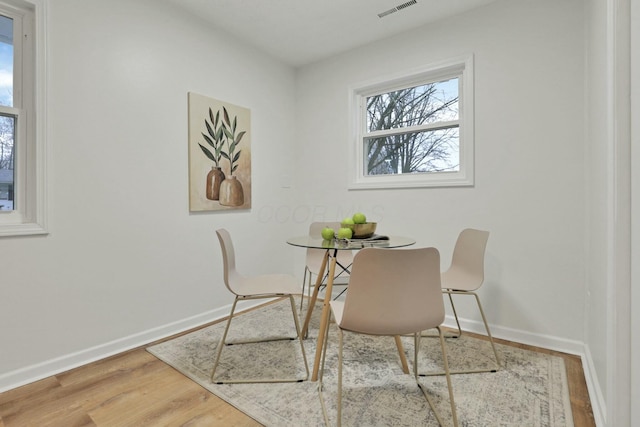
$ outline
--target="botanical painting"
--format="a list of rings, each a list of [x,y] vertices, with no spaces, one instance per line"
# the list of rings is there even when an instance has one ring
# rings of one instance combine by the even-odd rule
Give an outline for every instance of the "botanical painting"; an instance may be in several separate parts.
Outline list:
[[[190,211],[203,211],[237,209],[247,209],[251,207],[251,149],[250,110],[242,107],[190,92],[188,94],[189,191]]]

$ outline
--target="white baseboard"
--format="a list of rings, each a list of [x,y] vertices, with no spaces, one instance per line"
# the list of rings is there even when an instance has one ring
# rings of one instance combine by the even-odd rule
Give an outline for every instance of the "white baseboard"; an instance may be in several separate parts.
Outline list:
[[[150,343],[203,325],[229,315],[231,305],[220,308],[132,335],[93,347],[28,366],[0,375],[0,393],[9,390],[97,361]],[[241,311],[264,302],[246,301],[238,304],[237,311]]]
[[[606,404],[597,377],[590,351],[583,342],[565,339],[549,335],[538,334],[494,325],[490,325],[491,332],[493,337],[534,346],[576,355],[581,357],[584,372],[594,417],[597,427],[605,426],[606,414]],[[487,335],[483,322],[459,318],[461,328],[466,331]],[[455,318],[448,314],[445,319],[444,326],[457,329]]]
[[[490,325],[491,332],[493,337],[544,348],[576,355],[582,355],[584,352],[584,343],[579,341],[569,340],[549,335],[539,334],[529,332],[495,325]],[[460,324],[463,330],[485,335],[487,334],[483,322],[459,318]],[[446,315],[444,326],[453,328],[457,328],[454,316]]]
[[[590,398],[596,426],[601,427],[606,426],[606,401],[599,383],[595,368],[589,347],[585,347],[585,351],[582,357],[583,368],[585,373],[585,377]]]

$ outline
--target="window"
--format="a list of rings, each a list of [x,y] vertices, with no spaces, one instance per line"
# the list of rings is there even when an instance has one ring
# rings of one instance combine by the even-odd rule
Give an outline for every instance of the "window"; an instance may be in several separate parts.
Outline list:
[[[350,189],[473,185],[473,84],[472,58],[469,57],[429,67],[402,75],[357,86],[351,90],[354,144],[352,151]]]
[[[44,108],[44,0],[0,0],[0,236],[5,236],[46,233],[44,173],[45,175]]]

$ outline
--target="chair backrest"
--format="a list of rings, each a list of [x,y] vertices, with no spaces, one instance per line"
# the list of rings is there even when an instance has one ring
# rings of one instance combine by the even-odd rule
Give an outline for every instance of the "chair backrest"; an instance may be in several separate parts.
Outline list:
[[[475,290],[481,286],[484,280],[484,263],[486,247],[490,232],[486,231],[468,228],[461,231],[457,239],[453,253],[451,265],[449,269],[443,273],[443,287],[469,291]]]
[[[434,248],[400,249],[366,248],[355,254],[340,327],[352,331],[374,335],[397,335],[413,333],[433,328],[444,322],[444,306],[440,278],[440,258],[438,250]]]
[[[318,249],[308,248],[306,254],[306,267],[314,274],[318,274],[325,251],[326,250]],[[309,236],[316,237],[320,237],[322,228],[328,227],[337,231],[340,227],[341,222],[312,222],[309,227]],[[337,261],[346,268],[352,263],[353,257],[352,251],[348,250],[339,250],[337,256]],[[345,276],[345,273],[340,274]],[[339,270],[336,274],[340,273]]]
[[[229,232],[225,229],[218,229],[216,232],[220,243],[223,259],[224,274],[223,274],[225,285],[231,292],[235,294],[233,287],[233,282],[242,276],[236,271],[235,253],[233,243]]]

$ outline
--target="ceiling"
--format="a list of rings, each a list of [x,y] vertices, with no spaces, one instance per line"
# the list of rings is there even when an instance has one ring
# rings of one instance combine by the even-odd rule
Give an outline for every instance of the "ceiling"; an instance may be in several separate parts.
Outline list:
[[[216,28],[226,32],[293,66],[302,66],[393,35],[490,3],[496,0],[166,0],[188,11],[210,23]],[[377,16],[386,13],[384,17]]]

